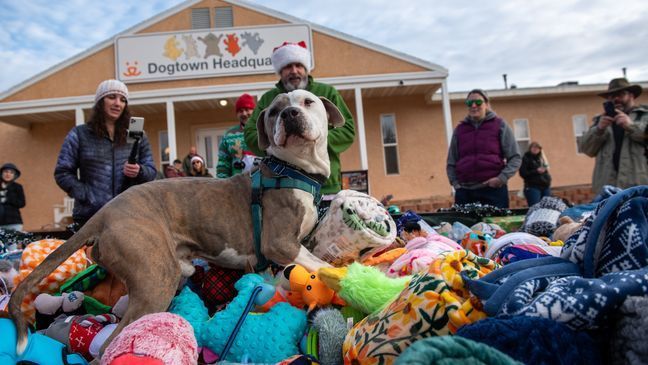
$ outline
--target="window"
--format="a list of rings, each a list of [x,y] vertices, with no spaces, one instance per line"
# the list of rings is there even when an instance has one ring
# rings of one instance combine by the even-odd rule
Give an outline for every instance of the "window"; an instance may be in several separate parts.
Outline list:
[[[232,7],[216,7],[215,10],[214,24],[214,28],[226,28],[233,27],[233,18]]]
[[[520,153],[523,154],[527,151],[530,143],[530,136],[528,123],[528,119],[513,119],[513,129],[515,138],[519,148]]]
[[[191,16],[191,23],[192,29],[199,29],[210,28],[210,15],[209,8],[193,8]]]
[[[588,129],[587,121],[587,117],[584,113],[579,115],[573,115],[572,120],[574,135],[576,138],[576,148],[578,153],[581,154],[582,152],[580,148],[580,144],[583,135]]]
[[[399,174],[398,149],[395,118],[395,114],[384,114],[380,116],[382,137],[384,152],[386,174],[388,175]]]
[[[165,166],[170,164],[170,151],[168,138],[168,134],[166,130],[164,130],[159,132],[159,138],[160,160],[161,166],[165,167]]]

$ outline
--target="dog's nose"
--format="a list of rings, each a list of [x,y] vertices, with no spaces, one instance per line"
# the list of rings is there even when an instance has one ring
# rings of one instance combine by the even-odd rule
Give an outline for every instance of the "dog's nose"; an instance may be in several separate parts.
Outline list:
[[[298,108],[292,107],[291,107],[284,109],[281,113],[281,117],[284,119],[291,119],[296,117],[299,115],[300,111]]]

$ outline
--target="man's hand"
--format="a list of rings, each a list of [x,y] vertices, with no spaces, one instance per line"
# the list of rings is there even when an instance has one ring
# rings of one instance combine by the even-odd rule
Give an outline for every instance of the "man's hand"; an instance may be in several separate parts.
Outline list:
[[[538,173],[542,174],[546,172],[546,168],[544,167],[538,167],[537,170]]]
[[[493,177],[484,182],[484,184],[492,188],[498,188],[504,185],[504,183],[497,177]]]
[[[136,177],[139,173],[140,169],[140,165],[138,164],[133,164],[125,163],[123,171],[124,175],[128,177],[132,178]]]
[[[615,122],[615,119],[606,115],[602,115],[598,122],[597,127],[600,129],[598,130],[603,130]]]
[[[623,112],[617,109],[617,114],[614,118],[614,122],[618,125],[625,129],[628,129],[633,123],[629,116]]]

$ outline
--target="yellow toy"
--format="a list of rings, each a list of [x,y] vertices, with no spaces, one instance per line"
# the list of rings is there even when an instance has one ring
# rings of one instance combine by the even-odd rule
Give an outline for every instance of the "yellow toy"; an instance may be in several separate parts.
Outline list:
[[[302,265],[293,264],[286,267],[283,272],[283,277],[288,280],[286,298],[289,303],[298,308],[308,308],[309,312],[318,307],[334,304],[343,306],[347,304],[331,289],[322,281],[319,278],[317,273],[313,272],[309,273]]]

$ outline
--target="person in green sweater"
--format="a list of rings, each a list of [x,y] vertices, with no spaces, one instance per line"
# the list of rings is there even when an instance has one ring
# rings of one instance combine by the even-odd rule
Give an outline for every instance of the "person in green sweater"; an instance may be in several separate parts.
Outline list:
[[[243,135],[243,129],[247,121],[252,114],[255,107],[255,102],[253,97],[248,94],[242,94],[237,100],[235,104],[236,115],[239,121],[238,125],[231,128],[226,131],[219,145],[218,156],[218,162],[216,167],[217,177],[222,179],[227,178],[239,173],[250,170],[254,166],[256,157],[248,148]]]
[[[286,43],[274,49],[271,59],[274,69],[280,77],[274,88],[266,92],[260,99],[252,115],[248,120],[244,128],[245,141],[252,152],[260,156],[265,154],[258,147],[256,122],[261,111],[268,107],[277,95],[299,89],[307,90],[317,96],[325,97],[336,105],[346,121],[342,127],[329,129],[328,140],[328,152],[330,161],[331,173],[327,181],[322,185],[321,192],[324,196],[323,201],[328,203],[335,193],[341,190],[341,179],[340,154],[351,146],[355,137],[355,128],[353,118],[341,95],[333,86],[317,82],[309,75],[311,68],[311,58],[304,42]]]

